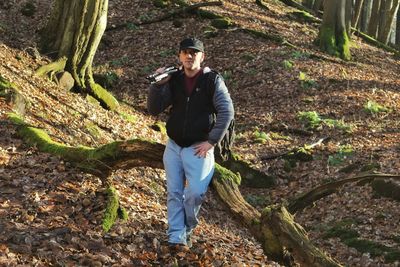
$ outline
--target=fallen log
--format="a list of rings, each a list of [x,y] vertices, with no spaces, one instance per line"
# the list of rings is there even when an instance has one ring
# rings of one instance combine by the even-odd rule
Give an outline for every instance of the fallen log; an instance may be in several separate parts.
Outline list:
[[[281,263],[286,263],[287,251],[295,256],[295,260],[305,266],[341,266],[313,245],[309,240],[304,229],[296,223],[283,205],[266,207],[262,214],[245,201],[239,190],[240,176],[221,166],[216,164],[215,176],[212,183],[221,199],[235,216],[250,229],[254,236],[260,241],[267,256]],[[126,214],[118,199],[118,192],[113,188],[112,183],[109,179],[109,175],[112,170],[132,168],[138,166],[148,166],[156,168],[162,168],[162,156],[165,145],[140,139],[113,142],[97,148],[83,147],[73,147],[53,141],[45,131],[26,124],[22,118],[16,114],[8,114],[9,119],[18,126],[18,133],[28,144],[36,146],[39,150],[57,155],[84,168],[88,171],[98,175],[107,187],[108,198],[106,212],[103,221],[103,230],[108,231],[118,217],[126,218]]]
[[[369,174],[364,174],[332,182],[327,183],[319,186],[301,195],[289,203],[288,209],[291,213],[295,213],[302,210],[316,201],[325,197],[338,191],[340,187],[344,185],[344,184],[357,182],[359,183],[364,181],[369,182],[375,179],[390,179],[388,178],[396,179],[400,179],[400,175],[396,175],[380,173],[367,173]]]
[[[253,234],[261,243],[266,254],[273,259],[283,263],[287,249],[295,256],[296,261],[304,262],[305,266],[340,266],[322,252],[312,245],[301,226],[295,223],[290,215],[282,205],[278,208],[269,207],[265,209],[262,215],[248,203],[244,199],[239,190],[240,177],[229,170],[217,164],[214,178],[212,184],[220,197],[234,215],[250,229]],[[163,144],[141,140],[118,141],[97,148],[79,147],[72,147],[55,142],[42,130],[24,124],[23,120],[16,115],[9,114],[10,119],[20,127],[19,133],[27,143],[34,145],[42,151],[58,155],[93,173],[105,178],[115,169],[127,169],[139,166],[148,166],[156,168],[162,168],[162,155],[164,148]],[[113,221],[118,217],[114,214],[119,210],[114,200],[110,198],[113,214],[107,214]],[[112,225],[107,224],[105,229],[109,229]],[[114,194],[109,194],[115,199]]]
[[[202,7],[211,6],[221,6],[223,3],[220,1],[214,1],[210,2],[203,2],[181,7],[179,9],[175,10],[163,15],[163,16],[147,20],[140,22],[135,23],[129,22],[122,23],[117,25],[114,25],[106,29],[106,31],[111,31],[120,29],[126,27],[130,24],[139,25],[145,25],[160,22],[168,19],[172,17],[186,13],[192,12]]]

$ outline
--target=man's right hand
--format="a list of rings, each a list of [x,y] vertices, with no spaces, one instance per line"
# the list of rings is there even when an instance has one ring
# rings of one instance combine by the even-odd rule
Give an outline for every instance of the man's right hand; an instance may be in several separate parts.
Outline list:
[[[161,85],[166,83],[170,80],[171,76],[172,75],[169,75],[167,76],[163,79],[157,82],[156,85]],[[162,68],[159,68],[154,72],[159,73],[163,73],[166,68],[164,67],[160,67]]]

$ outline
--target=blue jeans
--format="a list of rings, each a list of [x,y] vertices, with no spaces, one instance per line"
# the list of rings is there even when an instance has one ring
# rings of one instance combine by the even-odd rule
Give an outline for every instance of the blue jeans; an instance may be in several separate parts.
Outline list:
[[[167,200],[168,228],[168,242],[175,243],[186,244],[186,238],[196,226],[198,222],[197,216],[209,184],[214,172],[214,152],[211,148],[207,153],[206,158],[196,156],[193,146],[187,147],[181,147],[172,140],[170,138],[167,143],[163,158],[164,166],[166,172],[167,182],[167,191],[168,195]]]

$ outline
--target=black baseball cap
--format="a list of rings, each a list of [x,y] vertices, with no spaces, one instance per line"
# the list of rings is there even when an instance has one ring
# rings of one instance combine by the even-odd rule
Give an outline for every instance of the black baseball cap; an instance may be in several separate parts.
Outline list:
[[[193,49],[202,52],[204,52],[204,47],[203,42],[196,38],[186,38],[180,42],[180,47],[179,49],[180,51],[186,49]]]

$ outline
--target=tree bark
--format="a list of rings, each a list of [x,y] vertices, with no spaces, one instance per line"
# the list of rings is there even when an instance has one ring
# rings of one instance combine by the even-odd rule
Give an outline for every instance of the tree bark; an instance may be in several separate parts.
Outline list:
[[[345,26],[347,35],[350,40],[351,37],[351,29],[352,11],[352,4],[353,0],[345,0]]]
[[[359,27],[358,29],[363,32],[367,33],[368,31],[368,25],[371,17],[372,1],[373,0],[364,0],[364,4],[362,8],[362,12]]]
[[[373,0],[373,4],[372,6],[370,19],[368,29],[368,35],[376,39],[377,37],[378,28],[379,24],[379,13],[381,4],[381,0]]]
[[[370,173],[368,174],[360,175],[324,184],[314,188],[311,190],[301,195],[294,200],[289,203],[288,209],[291,213],[295,213],[302,210],[316,201],[338,191],[341,186],[348,183],[362,182],[365,181],[370,182],[375,179],[380,179],[378,180],[387,179],[400,179],[400,175],[396,175],[377,173]]]
[[[378,40],[385,44],[388,44],[394,18],[397,12],[399,5],[399,0],[385,0],[385,5],[382,16],[385,18],[382,25],[380,25],[379,30],[380,28],[379,33]]]
[[[349,0],[326,0],[324,3],[324,10],[323,19],[319,34],[319,45],[322,50],[332,55],[338,56],[346,60],[350,60],[351,56],[349,46],[349,39],[347,31],[348,24],[349,22],[347,21],[349,17],[346,12],[347,10],[347,5]]]
[[[308,8],[312,9],[314,4],[314,0],[303,0],[302,3],[302,5]]]
[[[313,4],[312,9],[314,10],[317,15],[321,9],[323,2],[323,0],[315,0]]]
[[[398,49],[400,46],[400,9],[398,9],[397,14],[396,27],[395,44]]]
[[[79,90],[85,93],[89,93],[101,102],[105,106],[110,109],[116,109],[119,103],[103,88],[94,82],[92,70],[92,65],[95,54],[106,27],[108,6],[108,0],[84,0],[80,1],[70,0],[56,0],[54,7],[49,20],[42,37],[42,42],[44,50],[54,52],[57,58],[68,58],[64,69],[71,73]]]
[[[354,14],[352,20],[352,27],[357,28],[358,26],[359,21],[363,5],[364,1],[365,0],[356,0],[355,6],[354,9]]]

